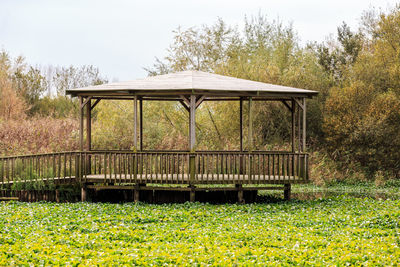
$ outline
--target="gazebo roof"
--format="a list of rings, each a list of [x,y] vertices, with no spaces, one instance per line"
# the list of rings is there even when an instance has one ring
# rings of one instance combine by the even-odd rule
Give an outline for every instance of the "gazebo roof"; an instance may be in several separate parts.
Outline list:
[[[211,96],[227,96],[234,97],[241,96],[280,97],[311,97],[319,93],[316,91],[296,88],[271,84],[236,78],[199,71],[184,71],[175,73],[148,77],[131,81],[111,83],[67,90],[66,93],[75,96],[118,96],[122,97],[138,95],[141,96],[162,96],[171,97],[186,93],[193,94],[201,94]]]

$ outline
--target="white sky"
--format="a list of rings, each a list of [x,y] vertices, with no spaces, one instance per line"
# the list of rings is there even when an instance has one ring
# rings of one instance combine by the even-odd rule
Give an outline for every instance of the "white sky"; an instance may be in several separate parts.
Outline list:
[[[144,77],[148,74],[142,68],[152,66],[156,56],[160,58],[166,55],[166,50],[172,41],[172,31],[180,25],[184,28],[214,23],[219,16],[230,25],[242,25],[245,15],[249,16],[256,15],[260,12],[268,16],[271,20],[279,18],[284,23],[292,23],[303,43],[310,41],[323,41],[329,33],[336,33],[336,28],[344,21],[354,29],[357,27],[362,12],[373,7],[385,9],[394,5],[399,1],[387,0],[242,0],[164,0],[131,0],[58,0],[0,0],[0,47],[10,52],[12,56],[24,55],[30,64],[63,66],[91,64],[100,68],[101,73],[111,80],[127,80]]]

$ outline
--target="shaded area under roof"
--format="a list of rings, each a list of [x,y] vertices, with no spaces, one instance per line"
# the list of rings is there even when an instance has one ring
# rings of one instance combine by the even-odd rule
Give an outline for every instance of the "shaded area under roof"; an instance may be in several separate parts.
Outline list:
[[[132,97],[135,95],[153,97],[172,97],[183,94],[200,94],[208,96],[234,97],[247,96],[272,97],[311,97],[319,93],[316,91],[296,88],[265,83],[242,79],[220,75],[198,71],[184,71],[175,73],[148,77],[131,81],[111,83],[66,90],[66,93],[73,96],[106,96]]]

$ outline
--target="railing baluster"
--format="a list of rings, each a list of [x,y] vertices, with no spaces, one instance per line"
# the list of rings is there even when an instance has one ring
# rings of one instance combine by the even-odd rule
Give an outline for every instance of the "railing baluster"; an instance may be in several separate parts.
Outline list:
[[[6,162],[6,175],[7,181],[10,181],[9,166],[9,159],[7,159]]]
[[[132,168],[133,160],[132,155],[130,152],[128,155],[128,167],[129,179],[129,183],[132,183],[132,177],[133,173]]]
[[[1,170],[1,176],[2,186],[3,186],[5,181],[4,176],[4,164],[5,160],[3,159],[1,159],[1,167],[0,172]]]
[[[287,175],[286,179],[289,180],[290,178],[289,165],[290,167],[290,154],[285,155],[287,156],[286,163],[286,177]]]
[[[143,154],[143,166],[144,170],[145,180],[151,182],[153,178],[149,174],[149,162],[150,154],[146,153],[147,154]]]
[[[260,154],[257,155],[258,160],[257,165],[258,163],[258,182],[259,184],[261,180],[262,166],[262,155]]]
[[[180,169],[180,155],[178,152],[176,155],[176,178],[177,184],[179,184],[179,180],[181,179],[179,179]]]
[[[277,155],[273,154],[272,157],[272,169],[273,179],[275,180],[276,179],[275,166],[275,156]]]
[[[163,159],[164,161],[164,154],[161,153],[160,155],[159,162],[160,166],[159,164],[160,172],[159,177],[156,178],[158,178],[157,180],[161,181],[162,184],[163,180],[164,166]]]

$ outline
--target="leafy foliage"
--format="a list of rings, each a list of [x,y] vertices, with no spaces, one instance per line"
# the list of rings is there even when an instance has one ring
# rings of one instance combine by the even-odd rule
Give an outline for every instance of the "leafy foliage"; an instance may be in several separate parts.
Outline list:
[[[383,172],[387,177],[394,176],[400,177],[400,153],[400,141],[399,137],[400,127],[400,64],[398,60],[400,53],[400,39],[398,33],[400,29],[400,10],[398,6],[387,14],[381,14],[371,26],[370,32],[374,33],[373,37],[363,47],[348,76],[347,86],[332,90],[329,98],[326,103],[326,112],[324,126],[324,130],[327,136],[326,140],[331,152],[347,164],[352,162],[364,168],[371,176],[378,171]]]
[[[312,46],[300,48],[296,33],[291,25],[286,26],[278,21],[268,21],[265,15],[260,14],[256,17],[246,19],[242,32],[228,26],[220,19],[215,24],[199,28],[190,28],[184,31],[180,29],[175,32],[174,42],[172,43],[164,60],[157,59],[156,63],[152,69],[148,69],[150,75],[160,74],[184,70],[200,70],[213,72],[219,74],[258,81],[317,90],[322,92],[318,99],[310,101],[308,127],[311,138],[317,140],[321,137],[322,115],[322,107],[332,82],[318,62],[317,55]],[[256,147],[260,149],[278,144],[284,144],[288,142],[290,125],[289,114],[281,103],[255,103],[255,113],[254,125],[257,135],[253,138],[256,142]],[[225,103],[209,104],[203,110],[199,110],[199,118],[212,114],[214,122],[200,132],[199,137],[205,134],[228,145],[219,149],[238,146],[238,134],[234,135],[232,124],[237,127],[236,133],[238,133],[238,108],[230,102]],[[210,149],[214,148],[211,139],[207,139],[207,145],[211,145]],[[199,123],[204,125],[206,121]]]
[[[98,204],[79,203],[73,204],[0,202],[0,265],[191,265],[314,265],[318,266],[333,265],[398,265],[400,257],[399,240],[400,205],[399,200],[384,200],[365,199],[344,196],[320,200],[262,204],[239,205],[180,204],[168,205]]]

